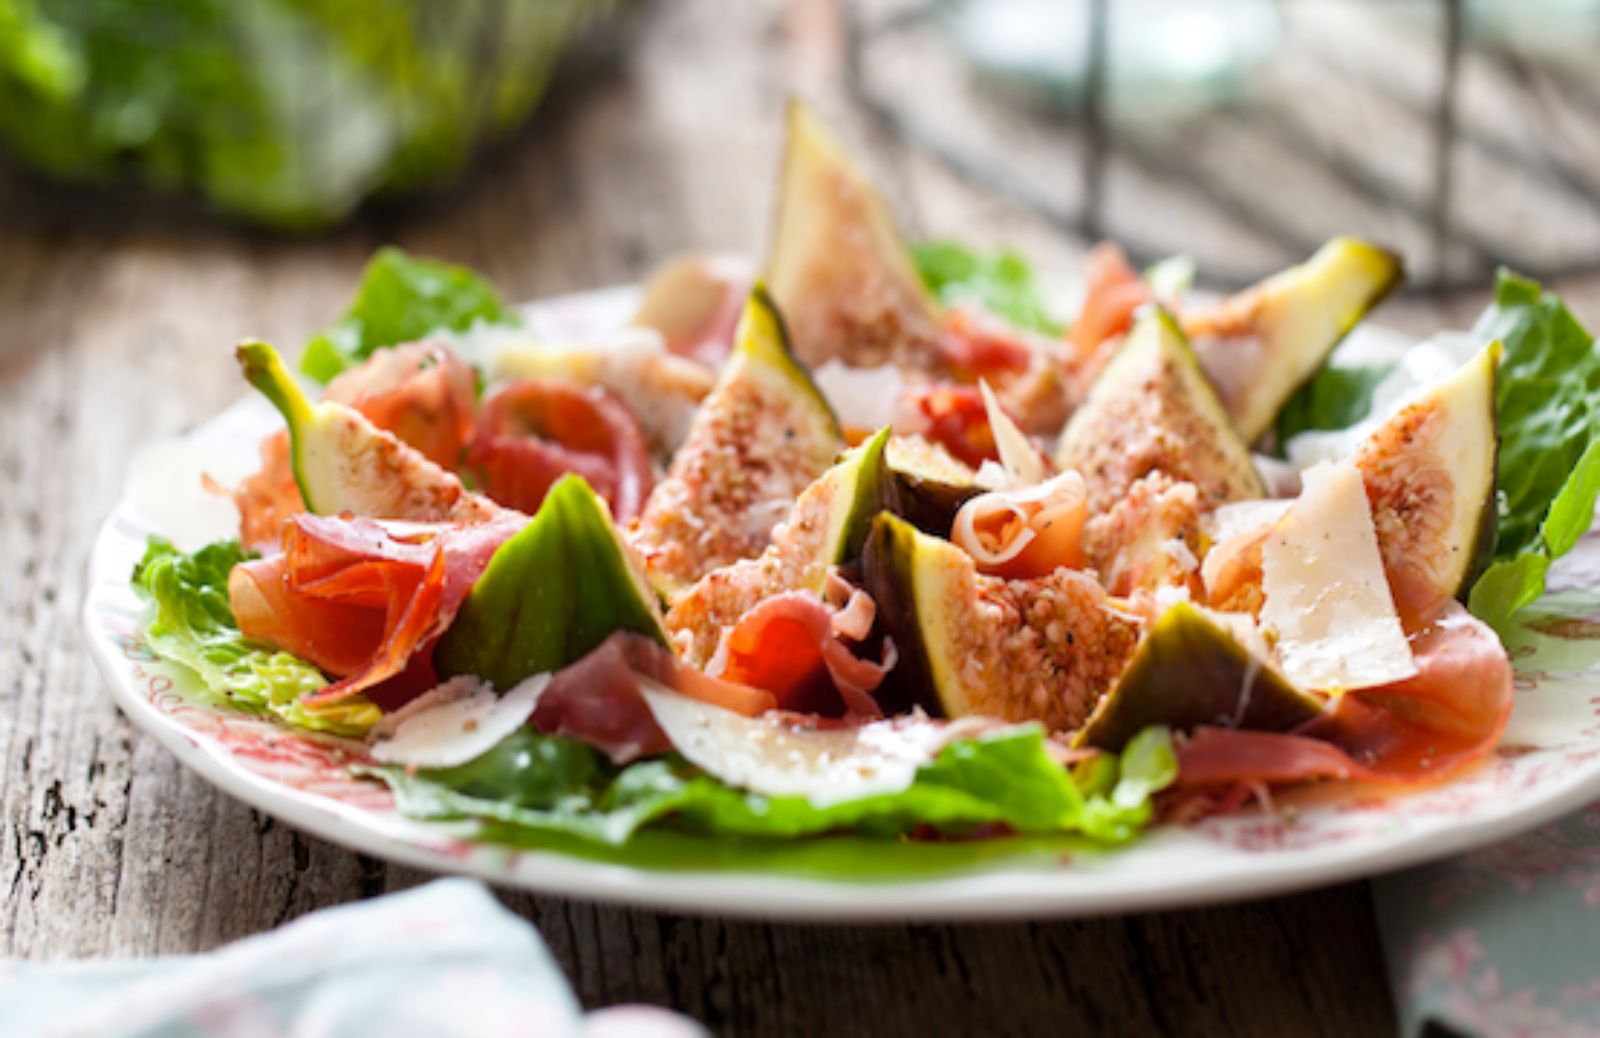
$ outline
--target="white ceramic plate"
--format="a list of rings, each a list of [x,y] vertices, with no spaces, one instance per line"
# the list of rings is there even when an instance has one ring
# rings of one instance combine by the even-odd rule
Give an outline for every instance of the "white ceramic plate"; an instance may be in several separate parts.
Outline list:
[[[516,851],[467,843],[452,827],[414,822],[396,815],[386,789],[348,777],[347,766],[362,757],[360,745],[304,736],[264,720],[211,707],[184,673],[152,659],[136,633],[142,606],[127,583],[148,533],[164,533],[192,547],[230,521],[232,508],[199,493],[197,473],[206,469],[228,480],[254,467],[258,442],[279,420],[265,404],[250,399],[183,437],[142,454],[127,492],[100,532],[92,558],[84,617],[89,643],[121,709],[186,764],[226,792],[295,827],[368,854],[443,872],[459,872],[552,894],[707,913],[803,919],[902,920],[1066,916],[1127,911],[1257,897],[1364,876],[1464,851],[1526,830],[1600,797],[1600,591],[1600,545],[1592,537],[1558,568],[1554,591],[1511,641],[1519,692],[1513,717],[1498,753],[1465,776],[1440,787],[1400,796],[1350,786],[1320,789],[1292,798],[1290,811],[1212,819],[1194,827],[1158,829],[1123,850],[1007,859],[973,870],[930,878],[841,881],[788,873],[710,869],[651,870],[587,861],[544,851]],[[568,297],[527,308],[536,336],[550,342],[579,339],[616,327],[631,306],[628,289]]]

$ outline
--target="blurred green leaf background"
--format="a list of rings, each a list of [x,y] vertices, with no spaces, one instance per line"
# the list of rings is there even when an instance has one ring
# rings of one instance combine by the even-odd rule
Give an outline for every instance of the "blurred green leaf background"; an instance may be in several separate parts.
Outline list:
[[[622,0],[0,0],[0,144],[16,161],[54,178],[93,184],[133,183],[166,192],[197,193],[215,208],[250,222],[288,229],[314,229],[336,223],[369,197],[396,195],[447,182],[460,173],[480,144],[503,137],[518,127],[542,99],[563,53],[626,5]]]

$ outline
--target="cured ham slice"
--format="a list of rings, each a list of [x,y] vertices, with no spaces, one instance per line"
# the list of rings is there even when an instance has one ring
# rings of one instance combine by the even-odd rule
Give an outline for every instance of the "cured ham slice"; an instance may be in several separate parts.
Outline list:
[[[868,719],[882,717],[882,711],[872,694],[895,661],[890,643],[881,662],[858,658],[840,638],[840,630],[865,633],[859,613],[872,599],[857,590],[843,610],[836,610],[819,598],[803,592],[787,592],[768,598],[749,611],[726,632],[709,669],[724,680],[771,691],[782,710],[833,716],[844,713]]]
[[[453,470],[472,431],[476,397],[476,380],[473,370],[440,341],[423,341],[375,351],[362,365],[338,376],[325,388],[324,399],[353,406],[379,428],[387,430],[445,470]]]
[[[240,517],[240,542],[247,549],[259,552],[276,551],[284,522],[288,517],[305,511],[304,501],[294,478],[290,458],[290,444],[287,430],[280,430],[262,440],[259,449],[261,468],[231,490],[219,484],[208,475],[202,478],[206,489],[214,494],[232,497]]]
[[[552,378],[514,380],[497,389],[486,401],[467,455],[467,466],[487,494],[499,504],[533,514],[554,482],[571,471],[583,477],[608,503],[617,522],[625,522],[640,513],[653,485],[648,445],[634,416],[623,403],[603,388]]]
[[[585,657],[555,673],[539,697],[530,722],[543,733],[575,738],[598,748],[618,764],[667,752],[673,746],[658,724],[641,691],[641,678],[667,686],[681,695],[746,716],[755,716],[773,708],[777,702],[770,693],[715,678],[679,664],[667,650],[642,635],[619,631]]]
[[[669,352],[716,368],[728,355],[744,301],[754,284],[754,276],[747,261],[736,255],[687,254],[671,259],[654,271],[645,285],[643,300],[629,324],[658,330]]]
[[[1086,562],[1082,539],[1087,513],[1084,480],[1075,472],[1070,471],[1033,486],[988,492],[966,502],[957,514],[950,539],[974,558],[981,572],[1013,579],[1026,579],[1044,576],[1060,567],[1081,568]]]
[[[975,382],[983,378],[995,378],[1003,381],[1004,375],[1027,371],[1035,361],[1035,351],[1021,334],[1003,322],[967,307],[956,307],[946,313],[945,333],[938,341],[937,347],[952,375],[960,381]]]
[[[1130,329],[1136,310],[1154,300],[1153,291],[1131,266],[1121,248],[1111,243],[1102,243],[1089,252],[1085,262],[1086,295],[1082,309],[1066,336],[1070,352],[1068,363],[1071,381],[1081,396],[1104,368],[1120,339]]]
[[[999,460],[983,397],[978,387],[945,381],[911,386],[904,390],[895,405],[893,426],[897,434],[922,436],[942,446],[954,457],[975,469],[985,461]]]
[[[326,517],[300,513],[285,524],[280,554],[236,566],[229,579],[230,603],[242,634],[304,657],[339,679],[314,695],[315,702],[333,701],[380,685],[415,666],[406,683],[420,691],[436,684],[426,651],[445,630],[496,549],[520,527],[522,516],[466,526],[382,521],[359,517]]]

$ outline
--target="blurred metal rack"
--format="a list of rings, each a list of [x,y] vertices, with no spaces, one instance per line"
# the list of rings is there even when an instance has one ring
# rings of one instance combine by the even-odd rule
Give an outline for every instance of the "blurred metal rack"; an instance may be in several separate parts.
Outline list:
[[[1333,233],[1358,233],[1389,243],[1407,258],[1411,291],[1437,294],[1482,287],[1501,263],[1541,279],[1600,271],[1600,61],[1551,61],[1477,31],[1467,0],[1276,0],[1282,42],[1235,97],[1175,116],[1151,118],[1120,111],[1110,98],[1112,0],[1081,0],[1089,20],[1080,88],[1070,107],[1041,105],[978,74],[954,50],[939,22],[953,6],[947,3],[848,4],[847,82],[853,94],[891,130],[969,180],[1046,218],[1085,241],[1114,238],[1141,264],[1180,252],[1194,258],[1208,284],[1241,286],[1308,254]]]

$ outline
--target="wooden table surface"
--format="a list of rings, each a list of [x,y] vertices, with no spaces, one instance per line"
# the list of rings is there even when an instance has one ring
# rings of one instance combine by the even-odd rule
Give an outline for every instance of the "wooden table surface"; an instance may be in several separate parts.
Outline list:
[[[364,218],[353,228],[312,241],[157,221],[132,210],[72,219],[34,189],[0,180],[0,699],[0,954],[33,959],[194,952],[261,931],[315,909],[410,886],[429,877],[304,836],[218,793],[131,726],[113,706],[78,629],[84,568],[96,527],[118,494],[129,455],[141,442],[181,432],[242,395],[229,347],[246,334],[293,346],[339,310],[370,250],[386,241],[481,268],[514,300],[636,279],[669,252],[688,246],[759,250],[764,236],[784,98],[796,88],[812,94],[879,173],[909,231],[1017,244],[1051,273],[1070,273],[1082,249],[1018,210],[980,194],[874,129],[842,99],[835,17],[826,3],[732,5],[706,2],[666,4],[646,21],[637,49],[616,76],[556,105],[521,144],[452,198]],[[843,927],[723,922],[501,892],[506,903],[537,925],[588,1006],[640,1000],[675,1007],[722,1033],[746,1035],[832,1033],[1367,1034],[1391,1031],[1394,1017],[1366,884],[1224,907],[1088,920],[999,925]],[[1397,306],[1388,319],[1419,329],[1465,321],[1481,298],[1448,307]]]

